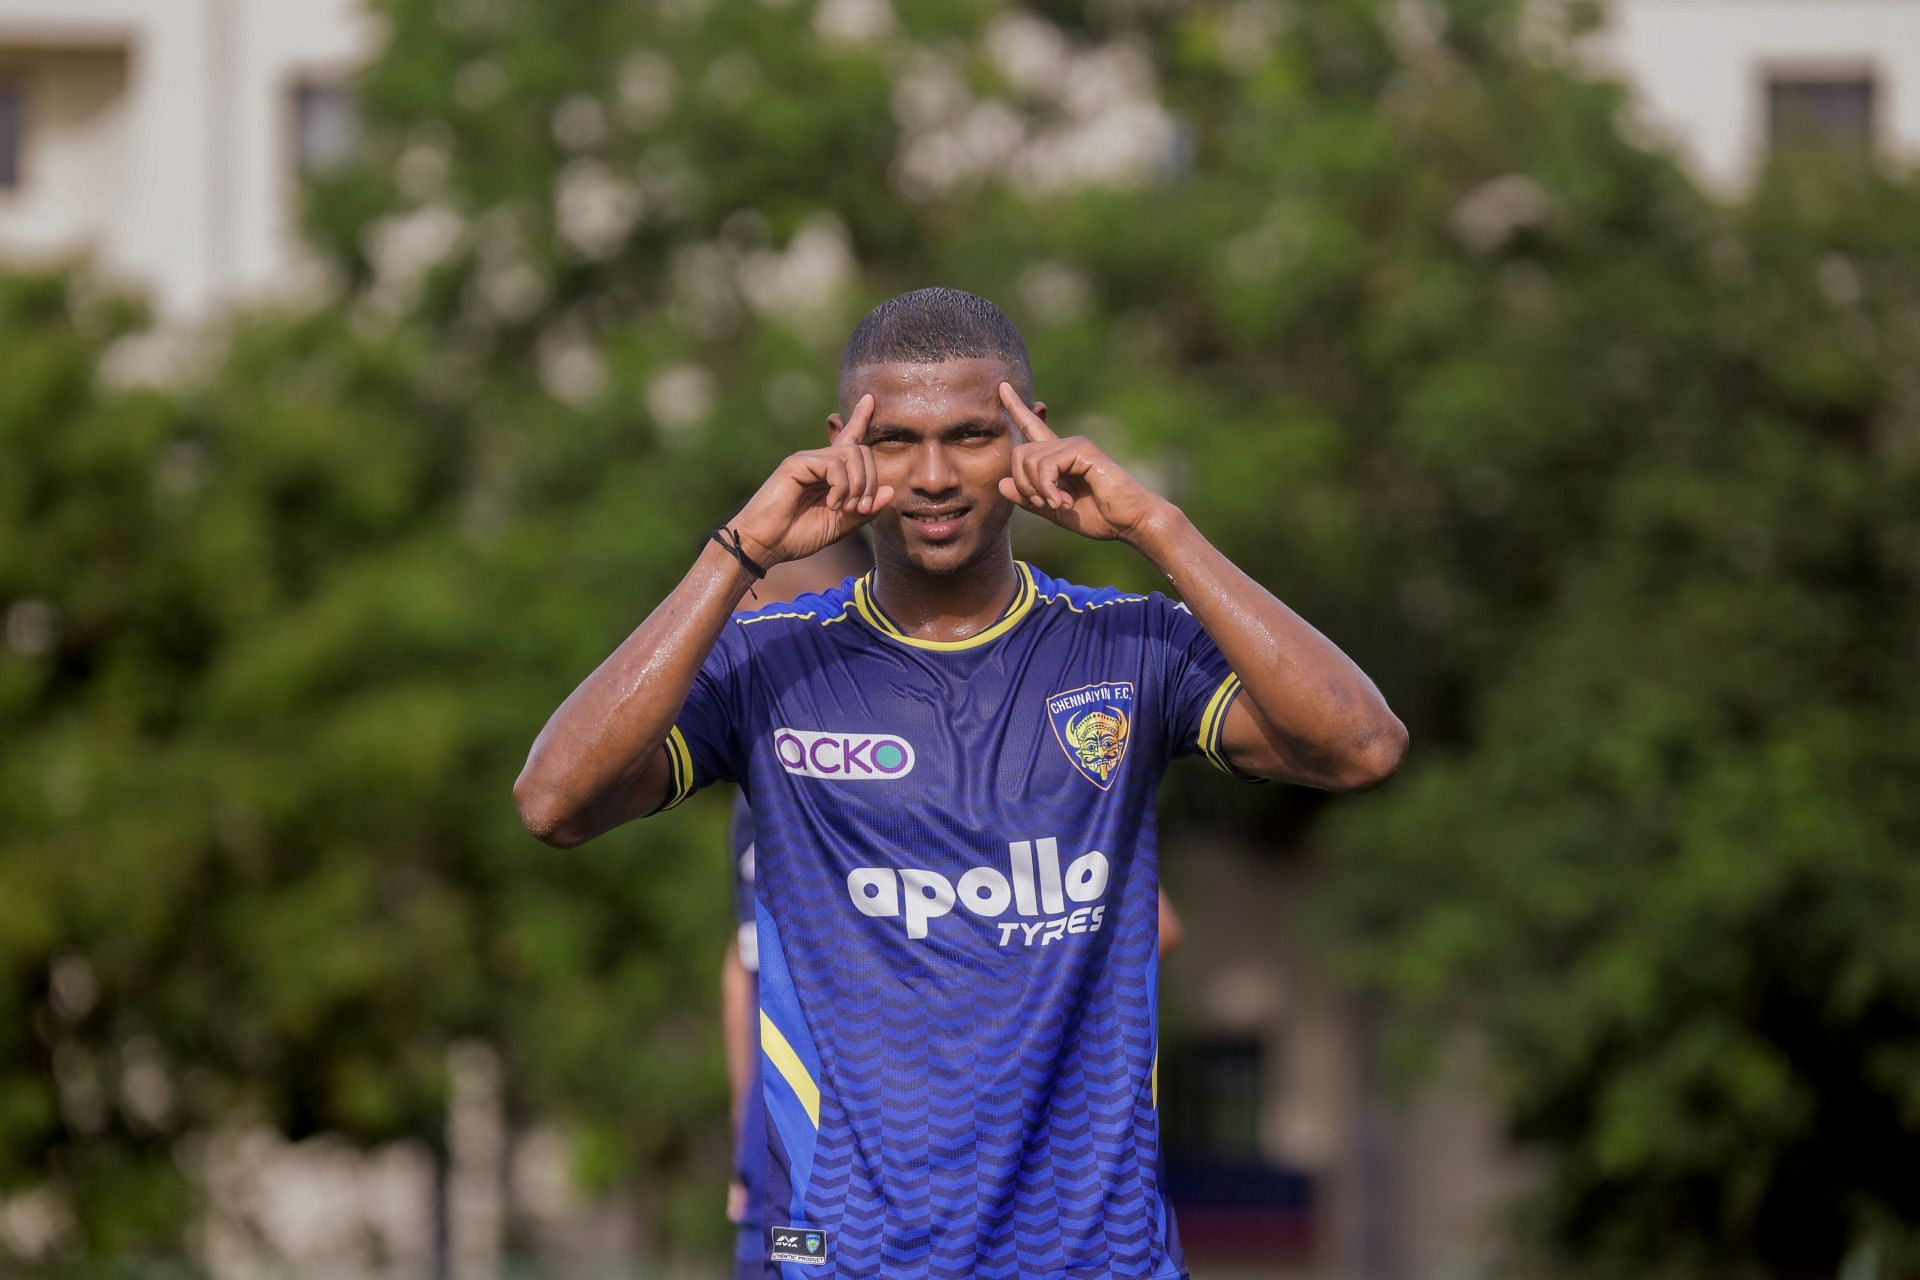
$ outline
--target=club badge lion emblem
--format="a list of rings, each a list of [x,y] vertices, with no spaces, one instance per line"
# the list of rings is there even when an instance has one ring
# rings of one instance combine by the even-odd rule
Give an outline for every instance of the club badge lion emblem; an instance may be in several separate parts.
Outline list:
[[[1082,776],[1103,790],[1109,789],[1124,760],[1130,739],[1134,705],[1134,688],[1130,682],[1101,682],[1054,695],[1047,700],[1048,717],[1067,759]]]

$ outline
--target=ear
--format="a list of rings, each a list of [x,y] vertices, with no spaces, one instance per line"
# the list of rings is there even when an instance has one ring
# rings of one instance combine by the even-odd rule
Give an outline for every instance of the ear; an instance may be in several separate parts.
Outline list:
[[[837,412],[829,415],[827,419],[828,431],[828,440],[829,446],[845,425],[844,419],[841,414]]]
[[[1042,401],[1035,400],[1029,403],[1029,410],[1045,424],[1047,418],[1047,405]],[[1031,439],[1027,432],[1020,430],[1016,422],[1016,440],[1031,443]]]

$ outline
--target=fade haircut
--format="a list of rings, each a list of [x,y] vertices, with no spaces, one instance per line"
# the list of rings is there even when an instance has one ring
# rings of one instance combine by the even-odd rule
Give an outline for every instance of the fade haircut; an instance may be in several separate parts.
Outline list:
[[[929,287],[898,295],[872,309],[855,327],[845,347],[838,377],[843,394],[851,372],[863,366],[884,363],[938,363],[953,359],[996,358],[1003,360],[1017,389],[1029,394],[1033,378],[1026,345],[1017,327],[1001,309],[985,298],[952,288]]]

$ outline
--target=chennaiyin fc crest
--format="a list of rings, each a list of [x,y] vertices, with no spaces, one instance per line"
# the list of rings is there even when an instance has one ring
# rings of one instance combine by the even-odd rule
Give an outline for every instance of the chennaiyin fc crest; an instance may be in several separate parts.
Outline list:
[[[1051,696],[1047,701],[1048,714],[1057,739],[1070,762],[1082,776],[1103,790],[1109,789],[1127,751],[1134,711],[1134,686],[1129,682],[1107,682],[1088,685]]]

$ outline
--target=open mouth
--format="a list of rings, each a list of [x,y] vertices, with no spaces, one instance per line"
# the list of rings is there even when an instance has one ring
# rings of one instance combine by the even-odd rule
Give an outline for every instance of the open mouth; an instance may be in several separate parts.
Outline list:
[[[911,526],[924,539],[931,541],[944,541],[956,536],[969,512],[969,507],[960,506],[939,508],[903,513],[903,521]]]

